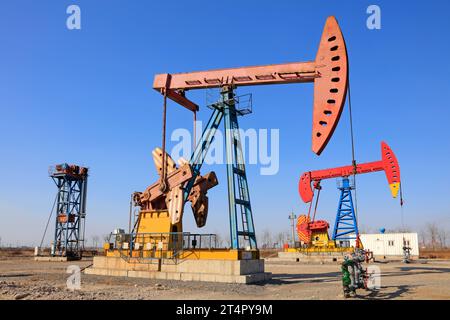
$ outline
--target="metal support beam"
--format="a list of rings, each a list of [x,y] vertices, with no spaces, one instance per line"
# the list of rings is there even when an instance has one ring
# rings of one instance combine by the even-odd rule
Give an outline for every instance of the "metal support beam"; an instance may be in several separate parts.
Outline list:
[[[342,179],[342,184],[339,188],[341,192],[333,233],[332,239],[338,241],[357,239],[359,234],[355,212],[353,204],[352,194],[351,191],[353,188],[350,184],[350,180],[346,177]]]
[[[167,82],[167,79],[170,75],[169,88],[173,90],[188,90],[195,89],[216,88],[228,85],[243,86],[290,83],[313,82],[315,78],[321,77],[316,70],[315,61],[309,62],[301,62],[260,66],[232,68],[173,74],[157,74],[154,79],[153,87],[158,90],[164,87]]]
[[[190,159],[189,163],[192,168],[193,176],[189,181],[185,188],[184,197],[186,201],[197,178],[200,174],[200,170],[203,164],[204,160],[218,128],[224,115],[222,106],[216,105],[212,114],[203,132],[199,142],[196,147]]]
[[[252,249],[256,249],[257,245],[253,219],[248,185],[245,168],[245,163],[240,136],[234,93],[232,87],[227,87],[222,88],[221,97],[221,103],[224,109],[224,114],[226,145],[227,176],[228,182],[229,215],[230,223],[230,230],[231,248],[236,249],[249,246]],[[240,222],[237,216],[240,215]],[[239,239],[243,239],[242,244]],[[241,223],[241,228],[238,227]]]

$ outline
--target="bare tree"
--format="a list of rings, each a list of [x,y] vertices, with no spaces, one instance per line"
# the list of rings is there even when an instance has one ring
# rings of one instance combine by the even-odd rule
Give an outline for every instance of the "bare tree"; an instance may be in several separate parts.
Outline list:
[[[389,233],[410,233],[411,231],[412,230],[405,226],[404,227],[400,226],[401,227],[390,228],[385,230],[387,231],[384,232]]]
[[[441,248],[446,248],[447,246],[446,242],[447,242],[448,231],[442,228],[439,228],[438,231],[437,237],[439,241],[439,244]]]
[[[272,235],[269,229],[265,229],[262,233],[262,247],[264,248],[268,248],[272,246]]]
[[[275,237],[274,240],[275,242],[273,246],[276,247],[281,248],[286,241],[286,233],[284,232],[278,232]]]
[[[263,244],[261,233],[262,232],[258,232],[256,235],[256,237],[259,249],[260,248],[262,248]]]
[[[425,231],[429,241],[428,244],[434,251],[438,246],[438,239],[439,229],[436,223],[427,223],[426,228],[425,226]]]
[[[366,234],[370,233],[370,228],[369,228],[365,225],[362,224],[358,226],[359,233],[362,234]]]
[[[292,232],[286,231],[283,232],[284,243],[290,243],[292,240],[295,241],[295,236],[294,239],[290,239],[292,238]]]
[[[216,238],[215,236],[216,242],[216,246],[219,248],[221,248],[223,244],[223,242],[224,242],[221,234],[217,233],[216,234]]]
[[[393,230],[396,230],[396,232],[401,233],[410,233],[411,231],[411,229],[409,227],[405,226],[400,226],[402,227],[398,227]]]
[[[449,231],[442,226],[435,222],[429,222],[420,230],[419,235],[419,243],[422,247],[426,247],[434,250],[436,249],[447,248],[448,239],[450,235]]]
[[[423,248],[425,248],[427,246],[426,231],[422,228],[419,232],[418,236],[419,246]]]
[[[99,240],[100,242],[100,237],[96,235],[92,237],[92,241],[93,245],[94,248],[98,248]]]
[[[222,237],[222,241],[223,245],[227,248],[230,248],[231,246],[231,242],[229,236],[224,236],[226,237]]]

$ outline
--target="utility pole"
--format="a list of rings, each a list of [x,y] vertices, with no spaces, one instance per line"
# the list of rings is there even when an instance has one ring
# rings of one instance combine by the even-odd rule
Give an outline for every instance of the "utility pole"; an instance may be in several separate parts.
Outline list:
[[[292,235],[291,237],[292,241],[291,243],[292,247],[295,247],[295,222],[297,218],[297,217],[292,211],[288,218],[291,222]]]

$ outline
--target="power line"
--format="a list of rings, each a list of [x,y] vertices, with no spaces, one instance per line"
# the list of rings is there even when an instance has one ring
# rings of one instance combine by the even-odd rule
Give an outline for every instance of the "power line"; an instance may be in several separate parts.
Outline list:
[[[348,99],[349,113],[350,131],[351,143],[352,157],[353,173],[355,201],[355,217],[357,225],[358,225],[358,206],[357,201],[356,174],[356,170],[355,149],[354,137],[353,126],[353,120],[352,109],[351,98],[350,81],[350,77],[348,77]]]

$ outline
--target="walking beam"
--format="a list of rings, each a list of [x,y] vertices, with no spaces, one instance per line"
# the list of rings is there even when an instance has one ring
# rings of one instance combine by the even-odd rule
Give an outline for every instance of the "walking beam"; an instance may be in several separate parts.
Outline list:
[[[313,120],[312,135],[312,149],[318,156],[324,150],[337,125],[345,103],[348,81],[348,60],[345,42],[339,26],[334,17],[328,17],[323,32],[315,60],[307,62],[296,62],[292,63],[222,69],[172,74],[157,74],[154,79],[153,88],[179,104],[192,111],[198,111],[198,105],[188,99],[185,95],[186,91],[197,89],[216,88],[227,86],[237,87],[242,86],[314,82]]]

